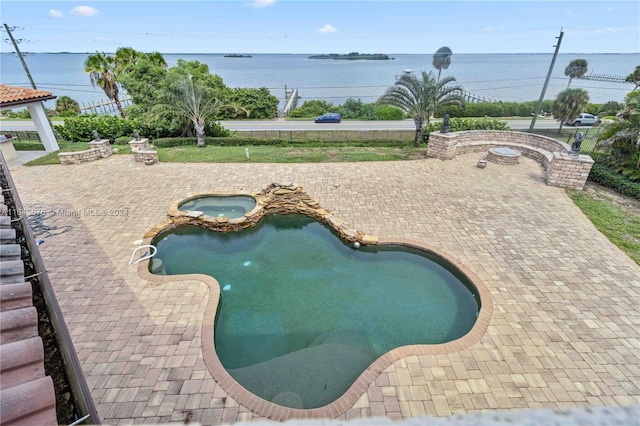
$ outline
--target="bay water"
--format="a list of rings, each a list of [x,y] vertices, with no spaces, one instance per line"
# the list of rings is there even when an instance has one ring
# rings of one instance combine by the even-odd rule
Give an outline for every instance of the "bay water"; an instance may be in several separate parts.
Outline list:
[[[171,67],[180,59],[207,64],[211,73],[220,75],[228,87],[266,87],[283,102],[286,88],[298,89],[302,101],[316,99],[324,100],[335,105],[344,103],[348,98],[360,99],[364,102],[374,102],[406,70],[412,70],[419,74],[422,70],[438,72],[432,67],[432,54],[390,54],[391,60],[329,60],[309,59],[307,54],[254,54],[249,58],[230,58],[220,54],[185,54],[164,54],[166,60]],[[453,76],[466,91],[488,100],[521,102],[539,99],[553,54],[454,54],[449,68],[442,71],[442,76]],[[67,95],[85,105],[107,100],[102,90],[91,86],[88,74],[84,72],[83,64],[89,53],[37,53],[26,55],[25,59],[38,89],[50,91],[57,96]],[[567,87],[568,79],[564,74],[565,67],[574,59],[587,59],[589,67],[588,74],[628,76],[640,62],[640,54],[559,54],[544,99],[554,99],[558,93]],[[619,102],[635,87],[631,84],[574,79],[570,86],[587,89],[592,103]],[[0,81],[4,84],[30,87],[29,82],[19,60],[14,54],[2,53],[0,57]],[[56,101],[49,101],[46,106],[54,109]]]

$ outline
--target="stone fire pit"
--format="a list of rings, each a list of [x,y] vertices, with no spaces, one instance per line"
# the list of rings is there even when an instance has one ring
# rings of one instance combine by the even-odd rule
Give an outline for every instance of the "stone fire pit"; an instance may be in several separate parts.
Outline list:
[[[489,161],[496,164],[509,165],[515,165],[519,163],[519,159],[522,154],[518,151],[510,148],[504,147],[496,147],[494,148],[490,148],[486,158]]]

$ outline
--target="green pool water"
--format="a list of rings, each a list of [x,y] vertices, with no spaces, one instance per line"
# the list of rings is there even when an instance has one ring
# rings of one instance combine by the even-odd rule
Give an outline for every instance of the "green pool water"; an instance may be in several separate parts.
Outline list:
[[[214,217],[224,216],[230,218],[237,218],[252,210],[256,205],[256,200],[250,196],[236,196],[214,195],[208,196],[201,196],[190,199],[179,205],[179,210],[184,211],[201,211],[205,214]]]
[[[154,242],[159,250],[151,265],[160,259],[167,274],[203,273],[216,278],[221,286],[221,299],[215,322],[215,347],[223,366],[242,386],[260,397],[281,405],[297,408],[315,408],[331,403],[343,394],[369,365],[381,355],[396,347],[414,344],[436,344],[450,341],[465,335],[475,323],[480,308],[472,285],[444,261],[425,252],[400,246],[370,246],[357,249],[343,242],[326,226],[304,215],[274,215],[264,217],[256,227],[233,233],[221,233],[194,226],[179,227],[158,236]]]

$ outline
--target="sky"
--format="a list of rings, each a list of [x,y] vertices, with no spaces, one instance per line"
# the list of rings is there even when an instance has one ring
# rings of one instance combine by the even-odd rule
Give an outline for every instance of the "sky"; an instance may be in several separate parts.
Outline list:
[[[143,52],[158,51],[162,53],[345,53],[349,52],[398,54],[405,53],[433,54],[440,46],[448,46],[456,53],[552,53],[560,30],[564,31],[560,53],[640,53],[640,2],[582,0],[560,1],[346,1],[266,0],[202,1],[60,1],[1,0],[0,17],[13,31],[14,38],[23,40],[18,47],[25,52],[115,52],[116,48],[128,46]],[[2,42],[1,52],[13,52],[12,44]],[[9,38],[2,27],[2,40]]]

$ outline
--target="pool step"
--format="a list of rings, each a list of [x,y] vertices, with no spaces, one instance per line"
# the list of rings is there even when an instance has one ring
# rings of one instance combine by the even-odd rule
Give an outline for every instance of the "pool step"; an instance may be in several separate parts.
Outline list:
[[[293,408],[314,408],[326,405],[334,401],[346,391],[358,377],[376,359],[366,354],[357,346],[338,343],[323,343],[260,363],[246,367],[227,370],[242,386],[259,396],[275,403],[286,404]]]

